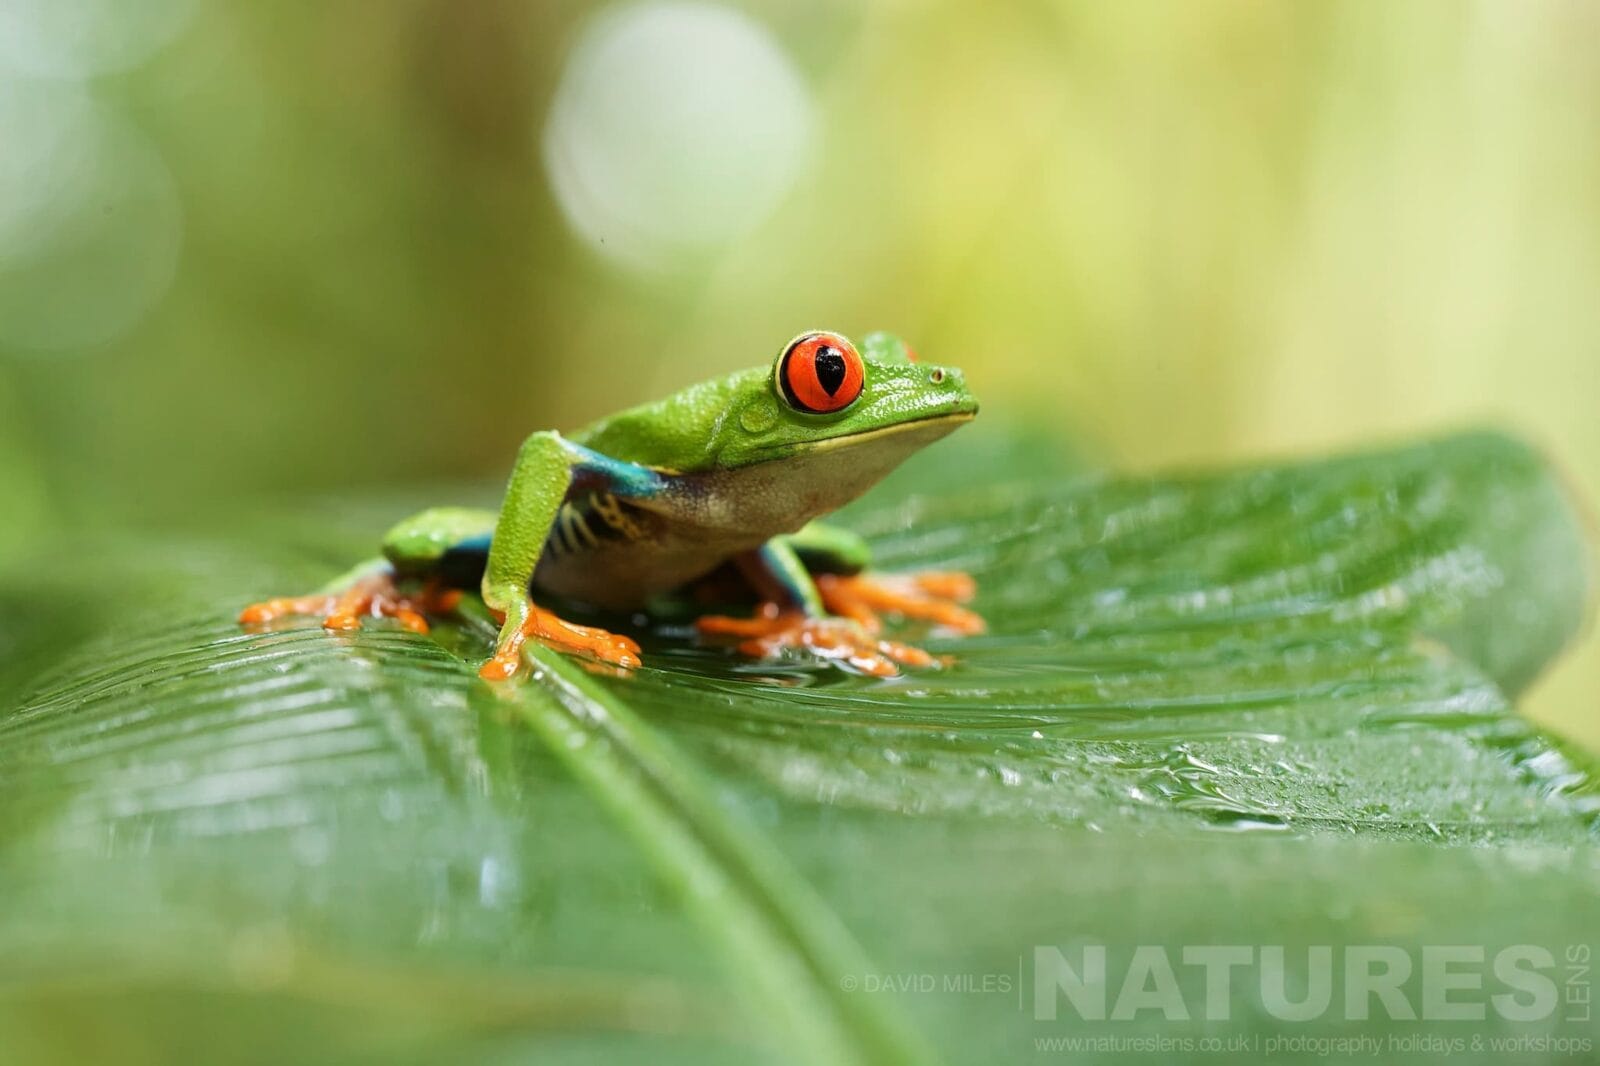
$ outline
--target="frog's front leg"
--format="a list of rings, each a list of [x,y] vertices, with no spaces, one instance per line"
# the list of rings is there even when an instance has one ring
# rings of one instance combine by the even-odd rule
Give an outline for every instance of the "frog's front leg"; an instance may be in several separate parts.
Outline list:
[[[390,560],[379,558],[361,564],[313,594],[275,598],[251,604],[240,612],[238,619],[241,624],[258,625],[293,616],[321,617],[324,628],[336,631],[359,629],[363,618],[393,618],[406,628],[424,636],[430,631],[425,615],[450,613],[456,609],[461,593],[429,575],[420,575],[420,587],[402,589]]]
[[[536,605],[530,597],[530,584],[562,504],[572,491],[591,489],[609,492],[622,499],[646,499],[664,489],[664,477],[645,467],[620,461],[571,443],[552,431],[531,435],[521,449],[494,529],[481,591],[487,607],[503,620],[495,653],[479,671],[485,679],[502,680],[513,676],[521,666],[521,648],[529,638],[558,650],[587,657],[625,669],[640,666],[640,647],[631,639],[591,627],[575,625]]]
[[[863,540],[845,531],[813,525],[792,536],[779,537],[735,561],[763,601],[754,618],[704,617],[697,624],[702,635],[736,639],[740,653],[753,657],[773,657],[790,648],[801,648],[826,659],[843,662],[871,676],[890,677],[899,674],[898,666],[927,667],[941,662],[921,648],[882,638],[882,623],[876,608],[907,617],[930,619],[968,633],[982,631],[982,619],[938,594],[944,592],[971,597],[972,581],[963,575],[913,575],[905,577],[873,577],[862,573],[870,555]]]
[[[496,518],[493,512],[467,508],[443,507],[423,511],[396,524],[383,539],[383,557],[365,561],[313,594],[276,598],[249,605],[238,615],[241,624],[256,625],[292,616],[320,617],[328,630],[352,630],[360,627],[364,618],[390,617],[420,635],[430,631],[425,615],[451,613],[456,609],[465,580],[454,573],[460,561],[469,569],[485,553]]]

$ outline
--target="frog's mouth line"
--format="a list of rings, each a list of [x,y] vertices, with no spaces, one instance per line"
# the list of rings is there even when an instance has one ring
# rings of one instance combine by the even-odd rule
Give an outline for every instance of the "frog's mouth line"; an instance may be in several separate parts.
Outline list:
[[[821,439],[801,445],[797,450],[806,453],[815,453],[829,451],[891,437],[916,430],[923,430],[948,424],[950,432],[962,424],[975,420],[977,413],[976,409],[948,414],[935,415],[862,432]]]

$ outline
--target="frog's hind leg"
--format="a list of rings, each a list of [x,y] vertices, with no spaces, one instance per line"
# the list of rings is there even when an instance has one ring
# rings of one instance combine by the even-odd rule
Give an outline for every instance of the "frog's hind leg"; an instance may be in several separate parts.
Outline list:
[[[866,570],[871,562],[871,550],[864,538],[848,530],[818,522],[811,522],[795,533],[778,538],[791,547],[811,575],[831,574],[854,575]]]
[[[816,581],[819,592],[830,613],[853,619],[875,631],[881,628],[884,614],[912,620],[925,621],[962,635],[976,635],[985,631],[986,623],[982,617],[964,605],[976,596],[976,582],[965,573],[928,571],[911,574],[818,575]]]
[[[899,666],[924,667],[949,663],[911,645],[883,639],[883,615],[927,621],[961,634],[974,634],[984,630],[984,621],[962,605],[975,595],[975,582],[966,574],[937,572],[903,575],[869,574],[870,548],[860,537],[843,529],[812,523],[793,535],[781,536],[736,561],[761,601],[754,618],[710,616],[699,619],[699,632],[710,637],[737,640],[739,652],[754,657],[772,657],[790,648],[803,648],[826,659],[843,662],[866,674],[885,677],[897,675]]]
[[[918,667],[936,666],[940,661],[918,648],[881,638],[878,628],[869,627],[852,618],[831,615],[807,566],[788,539],[780,536],[736,560],[740,569],[763,599],[754,617],[704,616],[696,624],[702,636],[734,640],[740,653],[753,658],[775,658],[790,649],[802,649],[824,659],[844,664],[868,675],[882,677],[898,676],[900,665]]]
[[[817,593],[829,613],[855,620],[873,632],[882,631],[882,615],[929,622],[962,635],[974,635],[986,629],[983,618],[964,606],[976,596],[976,583],[971,576],[961,572],[929,571],[900,575],[869,573],[870,549],[862,538],[848,531],[813,522],[786,539],[814,577]]]
[[[459,602],[462,588],[474,586],[482,572],[495,517],[492,512],[453,508],[427,510],[395,526],[383,540],[384,557],[366,561],[311,595],[277,598],[250,605],[239,614],[241,624],[261,624],[292,616],[321,617],[327,630],[359,629],[363,618],[391,617],[415,633],[428,633],[427,615],[452,613]]]
[[[293,616],[321,617],[324,629],[347,630],[360,628],[363,618],[392,617],[406,628],[423,635],[430,631],[425,615],[448,613],[455,610],[461,592],[445,587],[435,579],[425,580],[419,589],[403,590],[387,560],[375,559],[358,567],[318,592],[307,595],[269,599],[247,606],[238,617],[240,623],[248,625],[262,624]]]

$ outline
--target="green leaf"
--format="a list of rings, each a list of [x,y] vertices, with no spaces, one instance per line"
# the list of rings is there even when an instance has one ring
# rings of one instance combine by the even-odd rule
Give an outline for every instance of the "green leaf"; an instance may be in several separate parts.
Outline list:
[[[388,501],[276,516],[241,535],[58,544],[0,584],[7,710],[0,722],[0,875],[9,889],[0,927],[0,1042],[22,1061],[433,1061],[918,1063],[1062,1058],[1048,1038],[1356,1033],[1347,1006],[1295,1025],[1274,1015],[1245,969],[1220,1025],[1199,969],[1180,968],[1187,1023],[1148,1009],[1125,1021],[1083,1021],[1036,972],[1037,957],[1105,944],[1113,1001],[1134,946],[1281,945],[1302,960],[1312,945],[1543,946],[1556,957],[1592,931],[1599,797],[1591,764],[1517,718],[1509,701],[1577,631],[1588,605],[1588,548],[1570,505],[1541,459],[1513,442],[1479,435],[1322,462],[1159,479],[1106,478],[991,440],[939,451],[848,513],[890,568],[963,567],[979,576],[990,635],[929,645],[960,657],[954,668],[880,683],[797,663],[739,663],[667,626],[645,635],[646,670],[604,682],[542,651],[536,681],[500,692],[474,679],[491,630],[478,611],[423,638],[381,625],[347,637],[306,625],[250,634],[231,622],[243,601],[323,581],[405,505]],[[1565,1014],[1515,1024],[1491,1011],[1473,1034],[1569,1033]],[[1147,1061],[1218,1060],[1168,1046]]]

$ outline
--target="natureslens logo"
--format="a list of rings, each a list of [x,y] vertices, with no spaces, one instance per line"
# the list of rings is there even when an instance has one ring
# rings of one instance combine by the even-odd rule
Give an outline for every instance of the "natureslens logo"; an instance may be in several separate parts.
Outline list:
[[[1071,947],[1035,946],[1032,956],[1032,1012],[1035,1020],[1133,1021],[1158,1016],[1170,1021],[1228,1021],[1239,1004],[1255,1001],[1271,1016],[1284,1022],[1392,1020],[1434,1022],[1504,1021],[1585,1023],[1591,1021],[1591,947],[1582,943],[1554,950],[1540,945],[1510,945],[1491,951],[1480,945],[1399,946],[1389,945],[1309,946],[1291,950],[1283,946],[1140,946],[1113,957],[1104,945],[1088,944]]]
[[[982,999],[1021,1022],[1016,1032],[1034,1051],[1071,1057],[1125,1055],[1155,1059],[1216,1054],[1218,1061],[1283,1057],[1392,1062],[1466,1054],[1476,1062],[1535,1057],[1542,1061],[1593,1061],[1597,1038],[1592,992],[1592,948],[1589,944],[1299,945],[1111,945],[1079,942],[1068,945],[1037,945],[1014,957],[1012,970],[859,972],[841,974],[837,987],[846,994]]]

